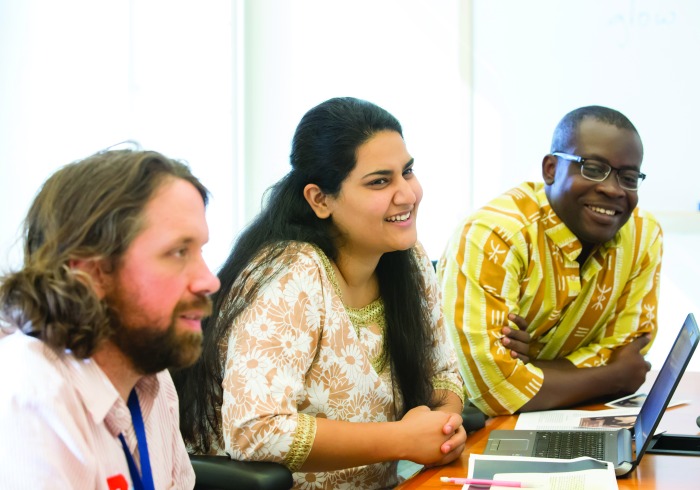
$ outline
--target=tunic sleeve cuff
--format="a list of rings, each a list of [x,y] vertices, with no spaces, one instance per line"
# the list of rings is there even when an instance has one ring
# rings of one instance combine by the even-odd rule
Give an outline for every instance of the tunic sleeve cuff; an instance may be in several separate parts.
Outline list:
[[[312,416],[302,413],[298,413],[298,420],[292,444],[284,462],[285,466],[292,472],[298,471],[306,460],[309,454],[315,438],[316,430],[316,418]]]
[[[438,378],[433,380],[433,388],[436,390],[446,390],[455,393],[460,399],[464,405],[465,399],[465,393],[462,385],[453,382],[445,379]]]

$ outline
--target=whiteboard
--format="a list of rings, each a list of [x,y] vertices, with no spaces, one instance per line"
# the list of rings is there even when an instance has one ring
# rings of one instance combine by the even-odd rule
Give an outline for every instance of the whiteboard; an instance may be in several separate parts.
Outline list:
[[[629,117],[640,133],[645,151],[642,169],[648,176],[640,190],[640,207],[654,211],[697,211],[700,200],[700,158],[693,143],[700,139],[700,2],[692,0],[530,0],[473,0],[473,7],[473,186],[475,207],[523,180],[541,180],[541,160],[549,150],[553,128],[566,112],[584,105],[605,105],[619,110]]]

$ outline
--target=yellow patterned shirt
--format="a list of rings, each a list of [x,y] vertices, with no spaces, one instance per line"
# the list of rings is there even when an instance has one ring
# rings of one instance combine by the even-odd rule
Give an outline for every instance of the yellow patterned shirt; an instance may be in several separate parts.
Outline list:
[[[222,347],[226,357],[223,383],[222,428],[220,454],[229,454],[233,459],[271,461],[282,463],[292,470],[296,488],[333,489],[338,488],[371,489],[392,487],[398,484],[397,461],[391,461],[326,472],[299,472],[314,443],[317,417],[356,422],[384,422],[396,420],[401,411],[402,400],[393,383],[390,367],[383,364],[384,304],[381,297],[360,310],[344,306],[334,270],[324,252],[307,243],[291,242],[269,270],[275,270],[273,278],[262,287],[233,323],[227,345]],[[453,348],[444,329],[437,282],[432,265],[421,246],[414,249],[419,258],[434,335],[430,357],[435,367],[434,388],[451,391],[463,398],[463,386]],[[257,278],[245,273],[241,276],[246,288]]]
[[[452,237],[438,265],[438,276],[442,289],[445,320],[456,350],[469,398],[479,409],[490,415],[512,414],[534,397],[542,385],[543,372],[532,364],[513,359],[500,342],[502,326],[517,328],[506,317],[511,312],[526,318],[531,339],[531,356],[540,360],[566,358],[579,368],[605,365],[614,349],[648,332],[655,336],[662,248],[662,232],[659,224],[650,214],[637,209],[613,239],[595,249],[581,268],[577,260],[583,245],[550,208],[542,183],[524,183],[495,199],[463,222]]]

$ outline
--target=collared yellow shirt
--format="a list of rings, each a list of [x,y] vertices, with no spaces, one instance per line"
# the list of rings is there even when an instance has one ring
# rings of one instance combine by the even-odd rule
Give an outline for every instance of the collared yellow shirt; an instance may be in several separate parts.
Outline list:
[[[540,360],[566,358],[579,367],[592,367],[606,364],[614,348],[621,346],[648,332],[655,336],[657,328],[657,309],[662,251],[662,232],[659,224],[652,215],[637,208],[614,238],[593,251],[581,268],[576,260],[582,250],[582,244],[551,209],[542,183],[524,183],[492,201],[463,222],[452,237],[438,265],[438,276],[442,289],[445,320],[456,350],[469,399],[481,410],[490,415],[512,414],[534,397],[542,385],[543,375],[541,369],[510,357],[509,351],[501,343],[503,325],[518,328],[506,318],[512,312],[525,318],[531,338],[531,355]]]

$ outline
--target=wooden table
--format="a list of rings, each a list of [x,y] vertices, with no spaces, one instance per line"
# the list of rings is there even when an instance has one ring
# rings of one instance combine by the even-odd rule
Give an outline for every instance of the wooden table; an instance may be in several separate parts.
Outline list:
[[[629,476],[618,479],[619,489],[700,489],[700,457],[645,454],[640,464]],[[402,490],[417,488],[440,488],[444,490],[454,490],[457,486],[440,483],[440,476],[467,477],[469,453],[483,453],[490,430],[499,429],[513,429],[518,416],[501,416],[487,420],[486,427],[469,435],[465,451],[459,459],[448,465],[424,470],[399,486]],[[659,425],[669,433],[699,435],[700,431],[695,421],[700,414],[700,372],[686,372],[675,393],[674,398],[691,401],[690,403],[668,409]],[[648,391],[656,373],[651,373],[641,390]],[[604,405],[589,405],[576,408],[587,409],[605,409]]]

